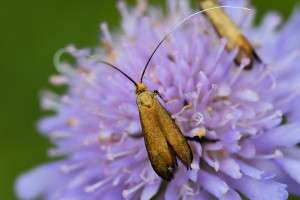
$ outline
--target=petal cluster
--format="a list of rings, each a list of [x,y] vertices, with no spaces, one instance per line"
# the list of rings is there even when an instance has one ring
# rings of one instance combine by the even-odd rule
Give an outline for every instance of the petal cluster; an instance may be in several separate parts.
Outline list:
[[[61,96],[48,91],[43,92],[41,104],[44,109],[57,111],[54,115],[42,119],[39,124],[40,131],[51,140],[54,146],[48,153],[51,157],[63,156],[62,160],[42,165],[21,175],[16,182],[16,192],[20,199],[30,199],[40,197],[47,199],[149,199],[154,196],[159,199],[241,199],[240,193],[251,199],[287,199],[289,194],[300,195],[300,150],[297,146],[300,141],[299,105],[300,95],[299,67],[300,61],[300,44],[299,35],[300,13],[296,10],[288,22],[278,30],[282,18],[275,13],[268,13],[259,27],[254,27],[252,23],[255,13],[234,9],[226,10],[256,50],[264,63],[256,62],[251,70],[244,69],[250,61],[246,57],[238,67],[233,61],[238,50],[227,52],[225,47],[227,42],[227,38],[219,38],[211,24],[203,14],[194,17],[171,35],[159,49],[152,59],[143,82],[151,91],[158,90],[165,102],[161,102],[175,120],[184,135],[190,139],[189,143],[193,152],[192,170],[187,170],[180,162],[175,172],[175,179],[168,183],[161,180],[152,169],[145,146],[133,86],[131,82],[118,72],[92,59],[88,55],[103,59],[117,66],[133,79],[138,81],[144,66],[155,47],[165,35],[183,18],[194,13],[186,1],[168,0],[166,16],[159,8],[149,6],[144,0],[140,0],[136,7],[129,9],[122,0],[118,4],[122,17],[120,32],[110,33],[105,22],[100,26],[103,33],[101,46],[94,49],[76,49],[72,44],[59,53],[66,52],[75,57],[75,64],[57,62],[57,68],[61,75],[50,76],[50,82],[55,85],[68,85],[68,91]],[[230,2],[230,5],[250,7],[245,1]]]

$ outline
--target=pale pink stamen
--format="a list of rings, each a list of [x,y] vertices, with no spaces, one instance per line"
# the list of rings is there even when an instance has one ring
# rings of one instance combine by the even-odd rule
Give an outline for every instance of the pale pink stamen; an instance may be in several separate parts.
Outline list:
[[[242,60],[242,61],[239,67],[238,66],[238,70],[234,75],[234,76],[231,80],[229,84],[229,86],[232,86],[238,78],[239,77],[241,73],[244,69],[250,62],[250,59],[246,58],[245,58],[243,59]]]
[[[260,159],[275,159],[273,158],[283,157],[283,155],[282,151],[281,151],[278,149],[276,149],[274,153],[275,154],[260,155],[256,155],[255,158]]]
[[[213,65],[211,66],[214,66],[209,68],[211,68],[209,72],[207,72],[207,77],[210,77],[212,73],[215,69],[220,61],[221,56],[224,51],[226,45],[228,40],[225,38],[221,38],[220,41],[220,47],[217,53],[216,53]]]
[[[70,134],[66,132],[62,131],[54,131],[49,134],[50,138],[54,140],[59,139],[65,139],[70,137]]]
[[[125,199],[126,198],[131,194],[135,192],[145,185],[145,182],[141,182],[141,183],[132,188],[127,190],[123,190],[122,195]]]
[[[52,75],[51,77],[50,75],[49,82],[53,85],[58,86],[67,84],[68,82],[69,84],[69,79],[67,77],[59,75]]]
[[[72,165],[67,165],[65,164],[61,165],[61,169],[64,173],[68,173],[75,170],[79,169],[87,165],[87,163],[85,162],[78,162],[80,163],[70,164]]]
[[[279,110],[277,111],[273,114],[264,118],[258,120],[250,121],[248,120],[244,122],[238,122],[237,125],[240,126],[244,127],[254,125],[258,125],[269,121],[277,118],[281,118],[283,115],[283,113]]]
[[[101,22],[100,27],[101,29],[105,39],[105,41],[112,45],[113,45],[113,41],[111,37],[111,35],[109,31],[108,26],[106,22],[102,23]]]
[[[107,158],[112,161],[113,160],[117,158],[125,156],[131,154],[135,154],[141,149],[139,148],[135,148],[133,149],[125,150],[125,151],[118,153],[107,153]]]
[[[108,178],[102,180],[92,185],[86,186],[84,189],[85,192],[88,193],[94,192],[94,191],[105,184],[111,180],[112,180],[112,177],[108,177]]]

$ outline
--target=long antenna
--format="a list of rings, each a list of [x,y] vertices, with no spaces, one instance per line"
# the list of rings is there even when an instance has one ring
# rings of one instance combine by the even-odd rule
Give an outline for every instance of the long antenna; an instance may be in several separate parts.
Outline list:
[[[140,83],[142,83],[142,80],[146,70],[153,56],[162,43],[166,40],[167,37],[183,23],[187,20],[196,15],[210,10],[221,8],[233,8],[249,10],[250,11],[251,9],[243,7],[227,6],[218,6],[216,7],[210,8],[203,10],[197,12],[185,18],[173,27],[170,32],[167,33],[161,41],[156,47],[155,49],[149,58],[145,66],[140,79]]]
[[[91,58],[96,61],[107,65],[117,70],[123,74],[125,76],[136,86],[137,86],[137,83],[125,73],[118,68],[111,64],[105,61],[93,56],[89,55],[87,56],[90,58]]]

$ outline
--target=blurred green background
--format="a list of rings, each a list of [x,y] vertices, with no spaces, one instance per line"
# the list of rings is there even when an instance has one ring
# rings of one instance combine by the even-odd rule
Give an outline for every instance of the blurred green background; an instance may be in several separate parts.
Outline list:
[[[0,104],[0,131],[1,135],[0,146],[0,154],[1,158],[0,171],[0,200],[7,200],[16,199],[13,190],[14,180],[18,174],[48,160],[46,153],[47,149],[50,145],[47,140],[38,134],[35,128],[35,125],[38,119],[46,114],[40,110],[38,92],[45,88],[50,88],[61,93],[62,89],[56,89],[51,87],[48,82],[49,75],[56,73],[53,66],[52,61],[55,52],[68,44],[72,43],[79,47],[94,46],[98,44],[99,32],[99,23],[104,21],[108,22],[110,28],[118,27],[120,16],[115,5],[116,1],[100,0],[90,0],[86,1],[78,0],[28,0],[24,1],[0,0],[0,22],[1,27],[0,36],[0,53],[1,57],[0,64],[0,89],[1,93]],[[257,7],[258,13],[257,22],[265,12],[274,9],[278,11],[287,19],[293,8],[300,0],[290,0],[286,1],[276,0],[253,0],[252,3]],[[164,0],[157,0],[149,2],[164,5]],[[133,0],[128,3],[134,4]]]

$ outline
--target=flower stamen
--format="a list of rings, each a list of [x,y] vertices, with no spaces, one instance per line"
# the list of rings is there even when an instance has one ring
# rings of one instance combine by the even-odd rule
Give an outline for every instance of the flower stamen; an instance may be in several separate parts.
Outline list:
[[[112,161],[117,158],[125,156],[130,154],[134,154],[138,152],[140,148],[139,147],[137,148],[131,149],[123,151],[124,152],[114,153],[107,153],[107,158],[111,161]]]
[[[250,60],[251,59],[245,58],[243,59],[242,60],[242,61],[237,71],[229,83],[230,88],[235,82],[237,80],[241,73],[248,64],[249,66]]]
[[[118,185],[120,181],[123,176],[123,175],[121,172],[113,181],[112,185],[114,186]]]
[[[127,190],[123,190],[122,195],[125,199],[126,198],[131,194],[135,192],[145,185],[145,182],[141,182],[141,183],[132,188]]]
[[[84,190],[86,193],[90,193],[93,192],[98,188],[102,186],[111,180],[112,180],[112,177],[108,177],[108,178],[102,180],[92,185],[88,186],[85,187]]]
[[[54,131],[49,134],[49,135],[52,140],[61,139],[65,139],[70,137],[70,134],[64,131]]]
[[[239,126],[245,127],[251,125],[258,125],[269,121],[277,118],[281,118],[283,115],[282,111],[278,110],[275,113],[262,119],[255,121],[239,122],[236,124]]]
[[[259,124],[269,121],[273,119],[280,118],[283,116],[283,113],[279,110],[277,111],[272,115],[257,121],[254,123],[251,124]]]
[[[273,70],[273,67],[271,66],[266,66],[266,69],[264,73],[254,82],[253,83],[251,86],[248,87],[252,88],[256,87],[259,84],[267,77],[270,79],[272,84],[271,85],[270,90],[273,90],[276,86],[277,83],[276,80],[275,76],[272,74]]]
[[[227,39],[225,38],[221,38],[220,41],[220,45],[219,49],[216,54],[215,57],[213,65],[211,66],[209,72],[207,72],[207,77],[210,77],[212,73],[215,69],[217,65],[218,64],[222,54],[224,51],[225,47],[227,43]]]
[[[145,167],[140,175],[141,179],[145,182],[150,182],[150,179],[145,176],[146,173],[148,169],[148,167]]]
[[[275,105],[277,107],[279,107],[287,103],[288,103],[293,99],[298,96],[300,96],[300,89],[297,90],[297,91],[286,96],[282,99],[278,101]]]
[[[184,185],[184,186],[186,189],[187,190],[186,194],[190,196],[195,196],[199,194],[200,190],[200,189],[199,187],[196,191],[187,185]]]
[[[261,155],[256,155],[255,158],[260,159],[272,159],[280,157],[284,156],[283,155],[282,151],[281,151],[278,149],[276,149],[274,153],[275,154]]]
[[[204,123],[204,117],[202,113],[198,112],[197,112],[193,115],[191,125],[194,127],[198,126],[203,123]]]
[[[46,110],[60,111],[59,110],[61,106],[60,99],[60,97],[59,96],[53,93],[48,91],[45,91],[41,93],[42,98],[41,101],[41,107]]]
[[[101,23],[100,27],[102,31],[103,35],[105,39],[105,42],[107,42],[111,45],[113,45],[113,41],[111,37],[111,35],[109,31],[107,23]]]
[[[83,167],[87,165],[87,163],[85,162],[78,162],[80,163],[76,163],[71,165],[67,165],[65,164],[61,165],[61,169],[64,173],[68,173],[72,171],[76,170]]]
[[[67,84],[70,82],[68,78],[62,75],[52,75],[51,77],[50,75],[49,81],[52,85],[57,86],[59,86]]]
[[[48,155],[51,157],[63,156],[67,154],[68,152],[65,150],[57,148],[50,148],[48,151]]]

